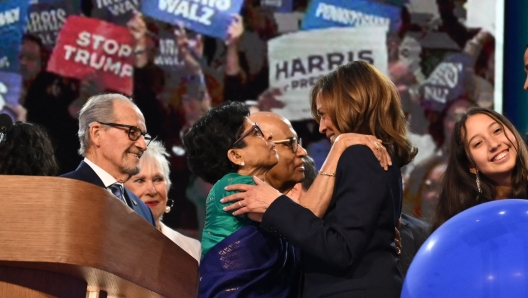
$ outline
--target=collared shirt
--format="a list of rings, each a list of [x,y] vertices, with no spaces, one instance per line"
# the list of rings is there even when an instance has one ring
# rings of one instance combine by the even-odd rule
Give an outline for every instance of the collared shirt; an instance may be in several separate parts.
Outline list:
[[[115,183],[117,183],[117,180],[112,176],[87,158],[85,156],[84,161],[84,162],[89,165],[92,169],[102,181],[105,186],[106,189],[111,193],[112,193],[110,189],[109,190],[109,186]],[[124,189],[123,183],[119,183],[123,188]]]

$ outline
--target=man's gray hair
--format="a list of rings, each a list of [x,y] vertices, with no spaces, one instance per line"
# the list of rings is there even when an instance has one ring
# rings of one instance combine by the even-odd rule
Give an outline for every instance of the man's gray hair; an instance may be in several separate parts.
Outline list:
[[[105,94],[95,95],[89,98],[79,113],[79,127],[78,134],[80,145],[78,152],[81,156],[85,156],[87,150],[90,146],[90,142],[89,125],[94,122],[100,121],[101,122],[114,122],[114,117],[113,104],[115,100],[122,100],[130,102],[133,100],[121,94],[113,93]]]
[[[167,191],[171,188],[170,173],[170,165],[168,159],[170,156],[166,149],[161,141],[157,140],[152,140],[148,146],[146,151],[144,151],[142,156],[141,156],[139,165],[141,169],[153,167],[157,167],[161,172],[164,178],[167,183]]]

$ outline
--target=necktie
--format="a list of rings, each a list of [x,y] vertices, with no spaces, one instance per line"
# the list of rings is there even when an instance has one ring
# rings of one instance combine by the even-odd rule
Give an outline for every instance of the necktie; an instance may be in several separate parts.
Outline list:
[[[122,185],[118,183],[115,183],[109,186],[109,187],[112,193],[124,203],[127,204],[124,198],[123,193],[123,187]]]

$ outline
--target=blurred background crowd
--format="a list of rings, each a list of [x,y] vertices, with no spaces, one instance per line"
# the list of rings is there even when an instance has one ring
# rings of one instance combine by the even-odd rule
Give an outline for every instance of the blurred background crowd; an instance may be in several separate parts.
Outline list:
[[[234,14],[223,39],[199,33],[182,22],[166,23],[141,13],[139,0],[80,0],[63,2],[78,6],[78,15],[102,20],[127,28],[133,40],[134,60],[132,98],[145,116],[148,132],[162,142],[169,154],[171,186],[168,197],[175,202],[171,211],[163,216],[163,222],[170,227],[192,237],[199,238],[203,227],[206,197],[212,185],[192,175],[187,166],[182,141],[183,134],[207,109],[227,100],[245,102],[254,111],[276,111],[290,103],[283,89],[270,85],[270,75],[276,66],[270,63],[268,43],[275,38],[301,31],[303,18],[313,3],[322,1],[291,0],[289,9],[280,12],[269,0],[244,0],[239,14]],[[393,7],[399,11],[398,22],[391,25],[386,37],[387,74],[398,88],[410,128],[409,137],[419,151],[413,162],[404,168],[404,212],[429,222],[438,192],[438,184],[446,166],[448,142],[456,117],[472,105],[493,108],[495,65],[495,44],[493,28],[478,27],[468,21],[474,1],[454,0],[371,0],[367,2]],[[40,34],[34,19],[30,17],[21,45],[19,60],[22,82],[17,102],[3,102],[3,111],[9,113],[14,119],[39,124],[47,130],[55,147],[61,174],[74,170],[82,159],[77,153],[79,145],[77,113],[90,96],[107,91],[115,91],[104,83],[95,72],[79,78],[72,78],[48,69],[47,64],[57,40]],[[319,169],[330,148],[330,143],[318,130],[315,120],[294,118],[292,124],[303,141],[303,145]],[[121,6],[127,12],[118,17],[100,7],[103,2]],[[319,40],[307,40],[304,45],[317,44]]]

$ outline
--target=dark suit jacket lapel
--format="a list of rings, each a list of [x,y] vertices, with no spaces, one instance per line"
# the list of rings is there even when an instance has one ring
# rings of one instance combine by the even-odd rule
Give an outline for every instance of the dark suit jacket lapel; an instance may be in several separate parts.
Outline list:
[[[99,177],[91,167],[87,164],[82,161],[78,167],[75,171],[75,175],[76,173],[82,180],[96,185],[106,189],[105,185]],[[130,197],[127,192],[129,191],[127,190],[124,194],[128,206],[132,207],[133,203],[131,203]]]
[[[62,175],[62,177],[84,181],[105,188],[105,186],[102,181],[88,164],[81,162],[77,169],[75,171]],[[124,196],[128,203],[128,206],[135,210],[136,212],[151,224],[155,226],[154,218],[149,208],[144,204],[140,200],[140,199],[127,189],[125,188]]]
[[[125,196],[127,200],[127,201],[134,210],[137,210],[138,208],[138,204],[136,200],[133,195],[132,196],[130,190],[125,188]]]
[[[102,181],[91,167],[87,164],[82,161],[78,167],[75,171],[79,178],[83,180],[84,181],[94,184],[103,188],[106,188],[103,182]]]

